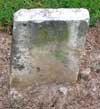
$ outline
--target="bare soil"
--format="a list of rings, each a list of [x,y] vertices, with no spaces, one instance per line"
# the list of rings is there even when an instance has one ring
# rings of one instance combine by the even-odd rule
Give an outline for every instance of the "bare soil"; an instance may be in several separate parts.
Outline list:
[[[9,69],[8,71],[10,59],[11,41],[11,34],[10,36],[8,32],[0,32],[0,109],[100,109],[100,32],[99,28],[93,28],[90,28],[88,34],[87,33],[86,48],[86,54],[84,54],[84,59],[83,57],[82,63],[80,67],[80,70],[84,70],[88,68],[89,68],[91,72],[89,76],[86,78],[80,77],[76,84],[72,85],[71,86],[66,83],[62,84],[56,84],[54,83],[46,85],[40,86],[37,85],[36,87],[32,86],[22,92],[23,96],[21,94],[17,99],[17,92],[15,93],[10,94],[9,75]],[[70,92],[68,93],[67,94],[67,89],[70,89]],[[63,88],[63,91],[60,89]]]

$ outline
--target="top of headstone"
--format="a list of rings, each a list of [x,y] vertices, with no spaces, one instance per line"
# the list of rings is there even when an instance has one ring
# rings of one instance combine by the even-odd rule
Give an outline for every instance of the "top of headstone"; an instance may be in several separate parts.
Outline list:
[[[24,21],[22,22],[27,21],[32,21],[38,23],[46,21],[66,21],[70,20],[68,21],[75,20],[84,20],[88,22],[89,20],[89,13],[87,9],[81,8],[66,8],[50,9],[44,9],[39,8],[37,9],[21,9],[17,11],[14,15],[14,21]]]

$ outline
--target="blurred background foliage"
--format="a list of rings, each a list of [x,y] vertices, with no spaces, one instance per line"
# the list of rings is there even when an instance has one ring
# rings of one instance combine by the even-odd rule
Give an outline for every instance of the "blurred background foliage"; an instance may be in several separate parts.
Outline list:
[[[100,19],[100,0],[0,0],[0,24],[5,25],[12,25],[13,19],[13,13],[19,9],[22,8],[28,8],[26,9],[35,8],[87,8],[89,10],[91,18],[90,20],[90,24],[91,26],[95,26],[96,25],[96,21]]]

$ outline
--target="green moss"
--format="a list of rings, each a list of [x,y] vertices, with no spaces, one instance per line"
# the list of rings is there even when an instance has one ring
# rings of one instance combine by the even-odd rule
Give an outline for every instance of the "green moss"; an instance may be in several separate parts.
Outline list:
[[[38,32],[35,43],[37,46],[43,46],[49,43],[50,42],[55,42],[62,43],[64,41],[68,42],[70,34],[69,36],[69,34],[68,25],[64,22],[58,22],[58,25],[57,23],[56,25],[57,21],[56,23],[54,22],[49,22],[48,24],[44,23],[40,25],[42,26],[40,28],[38,24]]]
[[[47,43],[50,39],[48,36],[48,31],[45,29],[41,29],[43,30],[40,30],[38,35],[37,36],[36,41],[36,45],[39,46],[40,45],[41,46],[47,44]]]
[[[64,61],[65,57],[65,54],[63,50],[58,50],[56,51],[55,51],[54,55],[58,60],[63,61]]]

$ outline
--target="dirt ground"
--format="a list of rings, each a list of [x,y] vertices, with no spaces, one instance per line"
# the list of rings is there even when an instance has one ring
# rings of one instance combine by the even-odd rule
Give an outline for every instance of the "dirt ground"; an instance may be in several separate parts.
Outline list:
[[[23,96],[21,95],[20,94],[18,98],[17,96],[17,92],[11,93],[10,94],[10,90],[9,79],[10,81],[9,74],[9,69],[8,71],[9,65],[10,56],[11,44],[11,35],[8,34],[10,33],[4,32],[0,32],[0,109],[100,109],[100,32],[99,28],[93,28],[90,28],[88,34],[87,33],[86,48],[86,55],[85,53],[83,60],[82,58],[82,63],[80,67],[81,71],[82,70],[90,69],[90,76],[89,74],[88,78],[84,77],[80,77],[76,84],[72,85],[71,86],[66,83],[64,84],[51,84],[40,86],[39,86],[33,87],[35,86],[30,87],[22,92]],[[67,89],[71,89],[70,90],[68,93]]]

